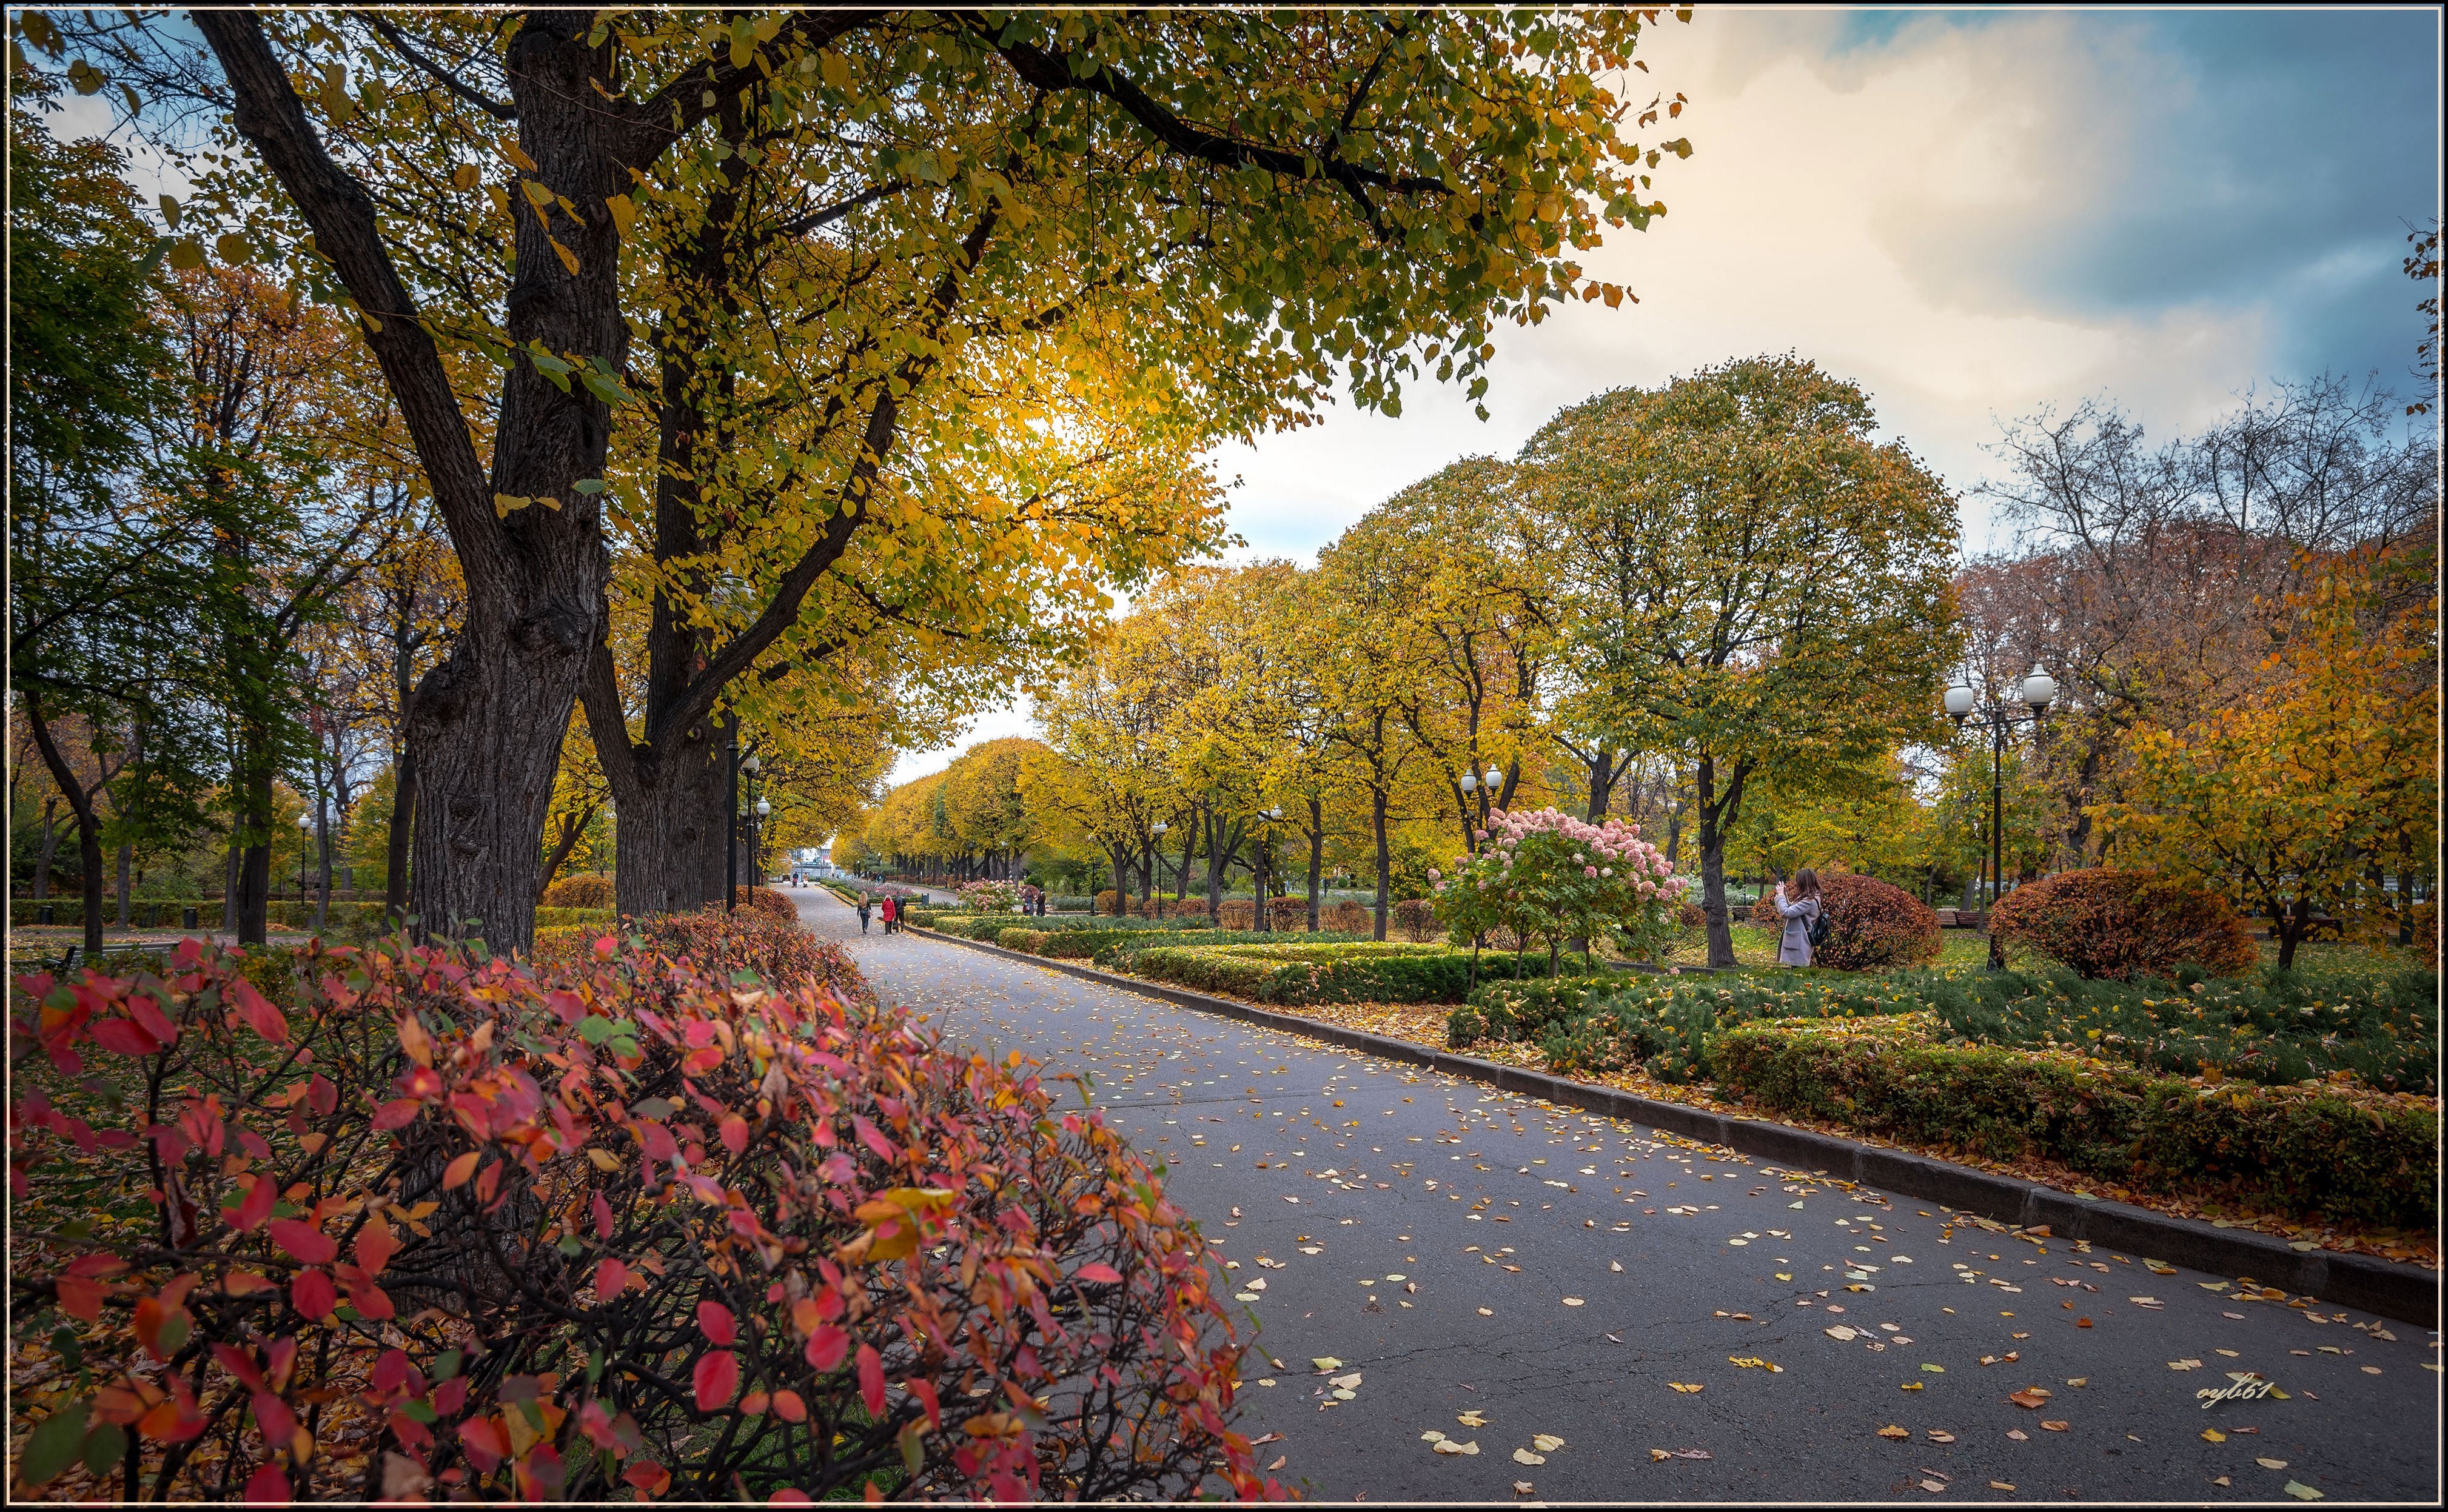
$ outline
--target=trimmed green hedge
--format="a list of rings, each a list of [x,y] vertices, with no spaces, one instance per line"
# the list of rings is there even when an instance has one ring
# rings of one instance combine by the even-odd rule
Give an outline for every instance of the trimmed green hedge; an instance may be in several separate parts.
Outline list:
[[[2327,1081],[2305,1085],[2201,1084],[2072,1054],[1938,1043],[1941,1023],[1925,1012],[1835,1024],[1809,1020],[1768,1021],[1717,1034],[1709,1055],[1721,1085],[1768,1111],[1810,1116],[1901,1140],[1972,1150],[1995,1159],[2038,1155],[2105,1181],[2147,1191],[2215,1189],[2257,1209],[2413,1231],[2429,1231],[2438,1215],[2438,1110],[2421,1098],[2368,1092]]]
[[[1619,985],[1620,978],[1581,977],[1485,982],[1468,994],[1465,1004],[1448,1016],[1447,1046],[1462,1049],[1481,1041],[1537,1042],[1584,1017],[1594,1003]]]
[[[1408,1003],[1459,1003],[1471,986],[1471,953],[1443,945],[1417,945],[1351,940],[1326,942],[1305,935],[1301,944],[1273,943],[1279,936],[1245,935],[1212,945],[1155,944],[1123,948],[1113,959],[1119,968],[1176,985],[1255,1002],[1287,1005],[1367,1002]],[[1545,959],[1489,952],[1481,956],[1476,972],[1481,980],[1546,975]]]

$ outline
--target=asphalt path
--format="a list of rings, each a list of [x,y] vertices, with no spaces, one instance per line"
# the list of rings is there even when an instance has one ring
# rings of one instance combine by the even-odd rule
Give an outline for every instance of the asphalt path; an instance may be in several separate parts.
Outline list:
[[[794,894],[811,929],[845,941],[880,994],[928,1017],[955,1041],[1083,1075],[1110,1121],[1164,1169],[1168,1193],[1214,1242],[1234,1285],[1235,1330],[1257,1340],[1239,1423],[1284,1483],[1324,1500],[1777,1501],[2438,1502],[2440,1388],[2438,1333],[2087,1245],[2020,1238],[1943,1208],[1756,1164],[1669,1135],[1174,1005],[917,935],[860,934],[855,914],[819,889]]]

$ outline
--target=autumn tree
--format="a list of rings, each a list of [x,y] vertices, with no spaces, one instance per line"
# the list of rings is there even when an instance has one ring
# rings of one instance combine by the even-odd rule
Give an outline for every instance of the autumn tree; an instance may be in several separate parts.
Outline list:
[[[964,428],[1017,454],[1023,411],[1098,404],[1123,379],[1156,399],[1148,422],[1192,442],[1284,424],[1342,378],[1360,406],[1395,411],[1403,379],[1427,372],[1482,393],[1492,323],[1622,291],[1588,278],[1569,254],[1656,213],[1644,171],[1681,141],[1642,149],[1618,130],[1639,107],[1626,70],[1645,11],[1002,12],[195,12],[209,59],[148,17],[28,25],[26,38],[88,80],[226,113],[196,202],[242,256],[276,256],[356,314],[410,429],[469,585],[460,639],[419,693],[415,912],[430,920],[480,917],[497,945],[524,942],[552,763],[582,678],[598,689],[611,570],[606,514],[651,515],[660,586],[704,656],[666,658],[649,729],[601,732],[699,785],[722,701],[742,677],[823,659],[826,603],[918,642],[958,627],[963,595],[899,592],[966,547],[992,562],[1034,500],[1028,466],[995,474],[992,497],[963,497]],[[1100,517],[1087,565],[1157,565],[1179,534]],[[482,352],[502,367],[495,392],[454,387],[449,353]],[[707,488],[683,476],[730,435],[743,444]],[[492,413],[488,459],[466,421],[470,408]],[[684,360],[701,332],[716,361]]]
[[[1813,775],[1870,762],[1930,721],[1947,655],[1948,583],[1956,538],[1955,501],[1900,443],[1877,444],[1868,397],[1808,362],[1788,356],[1742,359],[1653,390],[1620,389],[1562,411],[1526,446],[1521,462],[1543,514],[1568,524],[1578,559],[1563,639],[1582,656],[1578,678],[1596,691],[1602,725],[1632,749],[1671,753],[1691,767],[1712,965],[1734,964],[1724,893],[1725,845],[1755,776],[1799,790]]]
[[[2322,565],[2318,579],[2289,602],[2285,641],[2264,665],[2265,683],[2241,702],[2180,728],[2143,727],[2131,737],[2135,772],[2131,801],[2102,806],[2102,814],[2139,863],[2238,891],[2273,923],[2283,968],[2291,967],[2316,915],[2325,911],[2366,939],[2396,930],[2411,916],[2413,877],[2437,875],[2438,787],[2438,657],[2432,550],[2361,551]]]

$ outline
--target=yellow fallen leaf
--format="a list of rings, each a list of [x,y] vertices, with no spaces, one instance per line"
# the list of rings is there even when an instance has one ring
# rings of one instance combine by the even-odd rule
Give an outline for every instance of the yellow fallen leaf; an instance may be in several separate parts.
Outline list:
[[[2206,1428],[2200,1436],[2207,1442],[2215,1444],[2226,1442],[2228,1436],[2214,1428]]]
[[[1523,1448],[1516,1448],[1511,1456],[1516,1463],[1532,1465],[1542,1464],[1547,1462],[1543,1456]]]
[[[2256,1464],[2265,1468],[2275,1470],[2288,1467],[2289,1462],[2284,1460],[2266,1457],[2256,1457]]]
[[[1311,1364],[1321,1372],[1340,1368],[1344,1363],[1337,1358],[1331,1357],[1313,1357]]]
[[[1550,1453],[1566,1446],[1565,1441],[1559,1437],[1546,1434],[1533,1434],[1533,1446],[1541,1453]]]
[[[1421,1438],[1423,1442],[1435,1443],[1443,1440],[1446,1437],[1441,1430],[1429,1429],[1423,1432]]]
[[[1571,1296],[1561,1298],[1562,1305],[1577,1308],[1585,1305],[1584,1299]]]
[[[1433,1451],[1439,1454],[1453,1455],[1476,1455],[1480,1452],[1476,1442],[1461,1443],[1448,1439],[1440,1439],[1432,1445]]]
[[[1891,1440],[1904,1440],[1910,1437],[1909,1430],[1895,1425],[1889,1425],[1877,1430],[1877,1436]]]
[[[1669,1451],[1653,1447],[1649,1452],[1654,1463],[1666,1461],[1672,1457]]]
[[[1923,1383],[1917,1381],[1903,1383],[1899,1389],[1910,1391],[1920,1391],[1925,1388]]]
[[[2017,1487],[2012,1483],[1994,1480],[1989,1483],[1990,1488],[2004,1491],[2013,1491]]]
[[[1679,1393],[1688,1394],[1697,1394],[1704,1389],[1704,1384],[1693,1384],[1669,1382],[1670,1388]]]

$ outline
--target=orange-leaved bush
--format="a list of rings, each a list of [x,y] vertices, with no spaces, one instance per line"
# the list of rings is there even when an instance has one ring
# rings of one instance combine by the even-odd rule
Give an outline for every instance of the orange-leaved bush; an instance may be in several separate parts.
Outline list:
[[[2137,977],[2171,977],[2180,967],[2194,966],[2216,975],[2236,975],[2258,965],[2259,954],[2247,928],[2225,897],[2199,886],[2147,871],[2097,867],[2056,873],[2010,891],[1991,912],[1992,927],[2009,943],[2027,946],[2068,966],[2085,978],[2129,980]]]
[[[575,874],[555,880],[545,888],[541,900],[543,907],[605,909],[616,907],[614,877],[606,873],[596,872]]]
[[[298,952],[296,988],[278,1005],[246,983],[239,958],[183,941],[167,977],[19,978],[13,1021],[10,1172],[18,1311],[64,1313],[77,1364],[13,1394],[21,1483],[81,1498],[819,1499],[831,1493],[999,1499],[1271,1492],[1231,1422],[1238,1360],[1204,1245],[1135,1154],[1093,1111],[1065,1112],[1024,1062],[959,1054],[915,1024],[804,983],[772,990],[603,936],[580,965],[555,971],[404,944]]]
[[[739,909],[752,909],[794,925],[798,919],[798,912],[791,897],[779,890],[760,885],[741,888],[738,902]]]
[[[1813,952],[1812,965],[1846,970],[1872,970],[1928,964],[1940,956],[1941,944],[1936,911],[1905,890],[1869,876],[1830,871],[1820,876],[1821,901],[1829,921],[1829,938]],[[1752,906],[1753,921],[1781,927],[1785,922],[1776,908],[1771,891]]]

